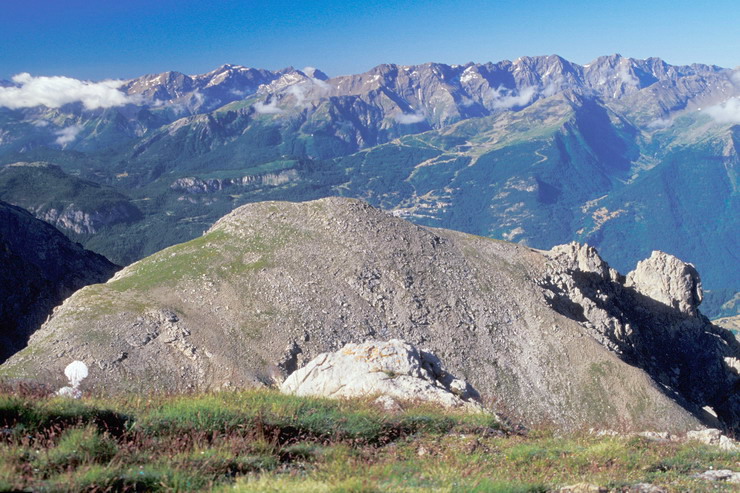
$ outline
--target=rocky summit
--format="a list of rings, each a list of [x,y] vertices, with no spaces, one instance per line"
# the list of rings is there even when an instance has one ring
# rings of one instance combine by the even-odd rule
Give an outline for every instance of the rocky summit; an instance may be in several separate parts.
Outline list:
[[[705,424],[737,430],[740,425],[738,361],[740,345],[730,332],[711,324],[700,312],[701,288],[696,270],[672,256],[658,252],[625,277],[603,261],[594,248],[572,242],[546,251],[458,232],[415,225],[353,199],[328,198],[304,203],[264,202],[243,206],[224,217],[199,238],[169,248],[126,267],[106,283],[86,287],[72,295],[32,337],[28,346],[1,366],[5,377],[42,379],[61,387],[65,365],[79,359],[91,369],[81,388],[107,392],[208,389],[277,385],[317,356],[353,344],[401,339],[445,362],[446,371],[475,388],[484,406],[525,423],[551,423],[561,428],[601,427],[685,431]]]
[[[39,327],[50,314],[53,308],[75,291],[88,284],[104,282],[110,278],[119,267],[110,262],[102,256],[83,249],[80,245],[73,243],[51,225],[35,218],[25,210],[0,201],[0,302],[0,361],[4,361],[10,355],[24,347],[30,334]]]

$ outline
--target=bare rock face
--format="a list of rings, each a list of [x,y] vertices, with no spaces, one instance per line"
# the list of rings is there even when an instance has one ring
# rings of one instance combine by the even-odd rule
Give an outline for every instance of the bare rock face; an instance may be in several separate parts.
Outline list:
[[[636,269],[627,275],[627,286],[632,287],[642,294],[678,310],[682,313],[693,317],[697,315],[697,309],[703,298],[703,292],[700,277],[694,266],[666,253],[659,251],[653,251],[651,257],[638,263]]]
[[[547,274],[539,281],[551,306],[558,312],[580,323],[588,329],[590,335],[623,359],[643,369],[661,386],[692,402],[696,414],[703,415],[709,424],[719,416],[724,423],[740,424],[740,396],[735,389],[740,382],[740,347],[731,333],[710,323],[697,309],[702,297],[701,282],[694,266],[662,252],[654,252],[650,258],[639,263],[636,269],[625,278],[609,266],[591,246],[572,243],[558,246],[544,253],[549,258]]]
[[[395,338],[386,342],[370,341],[360,344],[348,344],[338,351],[319,355],[304,367],[291,374],[280,387],[283,393],[307,396],[340,397],[386,396],[396,399],[437,403],[450,408],[463,408],[474,411],[484,410],[473,398],[478,394],[465,382],[455,378],[444,370],[438,358],[419,350],[407,342]]]
[[[607,264],[599,255],[596,249],[586,244],[580,244],[576,242],[572,242],[567,244],[555,246],[548,252],[548,256],[559,263],[562,268],[567,271],[578,271],[592,273],[597,275],[602,278],[607,279],[611,278],[614,280],[618,280],[618,273]]]
[[[141,217],[141,212],[131,204],[124,202],[120,202],[95,210],[80,210],[74,204],[70,204],[60,209],[52,208],[45,210],[41,207],[36,208],[33,213],[39,218],[62,229],[72,231],[79,234],[94,234],[99,232],[103,227],[127,222],[133,222]]]
[[[709,470],[695,476],[698,478],[703,479],[709,481],[714,481],[725,482],[735,484],[740,484],[740,472],[735,472],[731,470],[723,469],[719,470]]]
[[[581,320],[589,326],[600,343],[617,353],[622,353],[621,345],[632,333],[632,326],[628,323],[620,323],[608,305],[609,299],[616,297],[612,285],[619,285],[623,278],[601,258],[595,248],[588,245],[572,242],[567,244],[556,246],[544,254],[551,260],[548,264],[548,275],[543,278],[542,285],[547,289],[545,293],[556,310],[572,318]]]

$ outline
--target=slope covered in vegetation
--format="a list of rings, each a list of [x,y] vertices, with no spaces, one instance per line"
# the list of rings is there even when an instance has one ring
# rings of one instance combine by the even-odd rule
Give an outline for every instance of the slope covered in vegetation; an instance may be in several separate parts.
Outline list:
[[[467,415],[406,403],[401,411],[388,415],[369,400],[335,401],[284,396],[271,391],[261,391],[173,396],[121,396],[114,399],[86,397],[80,401],[46,397],[42,392],[18,392],[5,387],[0,402],[0,490],[67,491],[192,491],[211,489],[249,491],[549,491],[584,482],[622,492],[645,482],[668,491],[731,491],[732,484],[702,480],[694,476],[709,469],[737,469],[738,455],[694,443],[652,440],[638,436],[597,436],[586,433],[557,436],[545,430],[514,430],[487,414]]]

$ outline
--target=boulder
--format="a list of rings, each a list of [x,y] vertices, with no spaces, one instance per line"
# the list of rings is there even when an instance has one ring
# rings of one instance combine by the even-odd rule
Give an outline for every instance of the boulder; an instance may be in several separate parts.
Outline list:
[[[640,293],[675,309],[685,314],[693,317],[697,315],[697,309],[703,298],[702,284],[698,273],[694,266],[666,253],[659,251],[653,251],[651,257],[638,263],[636,269],[627,275],[626,285],[633,288]]]
[[[717,446],[719,449],[729,451],[736,451],[740,450],[740,444],[736,441],[722,434],[720,430],[712,428],[707,429],[687,432],[686,437],[687,440],[694,440],[708,445]]]
[[[730,470],[723,469],[721,470],[709,470],[704,472],[696,475],[697,478],[709,481],[718,481],[731,483],[736,484],[740,484],[740,472],[734,472]]]
[[[565,486],[559,489],[557,493],[608,493],[608,488],[601,486],[593,484],[587,483],[578,483],[571,485]]]
[[[407,342],[397,339],[386,341],[369,341],[359,344],[348,344],[338,351],[320,354],[304,367],[292,373],[281,385],[281,392],[300,396],[349,397],[383,396],[404,401],[419,401],[436,403],[449,408],[461,408],[473,411],[483,411],[482,407],[475,399],[477,393],[466,383],[453,377],[444,370],[439,360],[432,355],[419,350]]]
[[[610,279],[616,281],[620,278],[616,270],[612,269],[600,256],[595,248],[586,244],[580,244],[576,242],[572,242],[567,244],[558,245],[554,247],[546,253],[548,257],[558,262],[562,270],[566,272],[573,272],[577,271],[595,274],[606,280]]]

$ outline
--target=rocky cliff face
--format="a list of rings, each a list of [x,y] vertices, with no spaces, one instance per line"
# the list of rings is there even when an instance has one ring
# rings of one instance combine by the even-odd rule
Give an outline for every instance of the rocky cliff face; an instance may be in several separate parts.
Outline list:
[[[0,362],[24,347],[30,334],[39,327],[55,307],[71,294],[83,286],[107,281],[118,268],[103,257],[86,250],[69,240],[55,228],[35,218],[25,210],[0,202],[0,305]]]
[[[81,179],[64,172],[60,167],[46,162],[17,162],[0,168],[0,199],[28,210],[37,217],[64,231],[82,235],[98,233],[106,227],[118,224],[135,222],[142,217],[142,213],[126,196],[110,187],[102,186],[97,183]]]
[[[45,209],[41,208],[35,213],[37,217],[61,229],[71,231],[78,234],[93,234],[97,233],[106,226],[122,223],[133,222],[141,217],[141,213],[129,203],[122,203],[112,204],[92,210],[81,210],[74,204],[69,204],[60,209],[54,208]]]
[[[170,186],[171,190],[188,194],[206,194],[229,189],[233,187],[237,188],[255,184],[279,185],[299,178],[298,172],[292,169],[278,173],[269,173],[254,175],[249,175],[238,178],[231,178],[221,179],[215,178],[202,180],[194,177],[186,177],[175,180]]]
[[[737,427],[740,422],[740,399],[739,388],[740,346],[731,332],[710,323],[698,310],[702,297],[700,277],[693,266],[663,252],[654,251],[650,258],[639,263],[636,269],[624,277],[608,266],[593,248],[573,243],[553,248],[547,255],[558,263],[549,267],[552,272],[546,275],[542,284],[551,305],[554,309],[589,328],[592,337],[626,361],[644,370],[670,395],[682,402],[698,403],[709,416],[719,415],[723,421]]]
[[[592,248],[573,244],[546,251],[446,230],[419,227],[353,200],[332,198],[305,203],[266,202],[241,207],[219,221],[201,238],[165,250],[124,269],[106,284],[86,287],[67,300],[32,338],[30,346],[2,365],[3,373],[40,379],[59,373],[70,360],[82,360],[92,369],[86,384],[102,390],[202,389],[276,384],[318,354],[337,350],[346,344],[401,338],[444,361],[449,372],[478,390],[484,404],[528,422],[553,422],[562,427],[588,426],[687,429],[706,423],[738,427],[737,372],[731,364],[740,354],[737,341],[726,331],[710,324],[698,311],[693,316],[643,294],[607,265]],[[629,275],[641,287],[640,274]],[[673,269],[655,274],[672,277]]]

